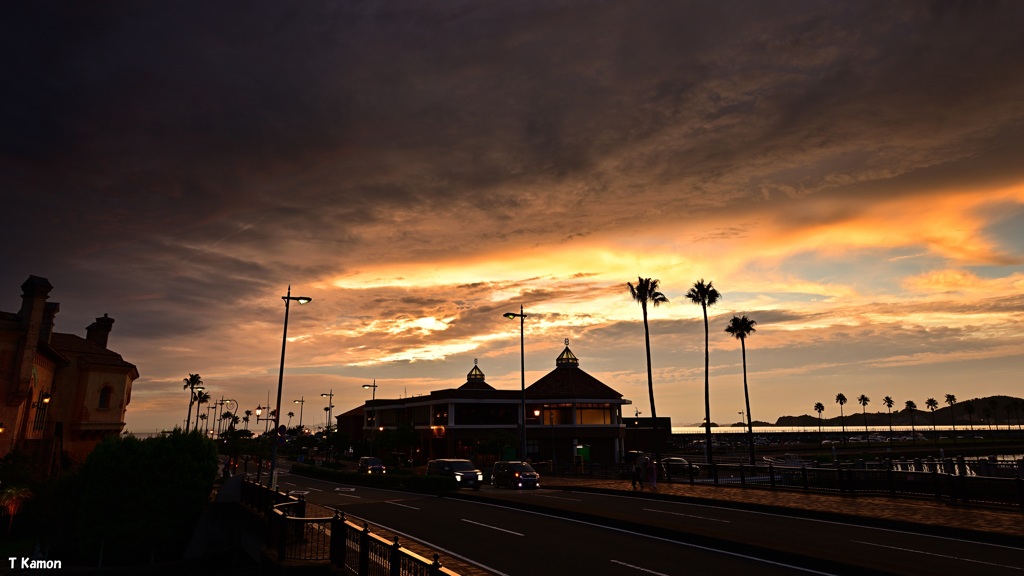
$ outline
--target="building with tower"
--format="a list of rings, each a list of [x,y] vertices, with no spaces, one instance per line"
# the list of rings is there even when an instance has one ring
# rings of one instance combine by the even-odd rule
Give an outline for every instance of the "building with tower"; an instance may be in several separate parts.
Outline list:
[[[0,312],[0,459],[15,451],[24,456],[37,475],[48,476],[61,468],[82,462],[104,437],[122,433],[133,382],[139,377],[137,368],[107,347],[114,320],[105,314],[87,327],[85,337],[55,331],[55,320],[60,304],[47,302],[52,286],[46,278],[31,276],[22,285],[22,304],[18,313]]]

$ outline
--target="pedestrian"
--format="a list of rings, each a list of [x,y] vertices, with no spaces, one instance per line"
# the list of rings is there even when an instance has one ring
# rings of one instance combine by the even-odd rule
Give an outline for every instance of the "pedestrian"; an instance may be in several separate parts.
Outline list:
[[[657,490],[657,465],[656,460],[652,458],[648,459],[647,466],[647,470],[648,480],[650,484],[650,488],[655,491]]]
[[[638,485],[642,491],[642,475],[641,471],[642,467],[642,460],[643,458],[642,453],[636,455],[631,465],[632,489],[637,491]]]

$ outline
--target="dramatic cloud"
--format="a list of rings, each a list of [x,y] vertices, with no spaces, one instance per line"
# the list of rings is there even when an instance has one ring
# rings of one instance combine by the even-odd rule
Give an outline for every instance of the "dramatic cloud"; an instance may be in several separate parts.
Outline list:
[[[332,391],[344,411],[364,401],[361,385],[375,377],[385,398],[459,385],[477,357],[491,384],[510,389],[519,385],[518,327],[500,315],[525,306],[528,380],[548,372],[567,337],[584,367],[648,412],[641,314],[624,287],[639,276],[658,278],[671,303],[653,312],[651,326],[657,412],[684,426],[703,417],[703,321],[683,294],[699,278],[711,279],[725,296],[711,311],[713,419],[733,423],[743,405],[738,343],[721,330],[734,313],[759,321],[748,347],[752,410],[761,421],[804,412],[838,394],[916,399],[1013,393],[1024,358],[1024,235],[1024,34],[1024,5],[1018,2],[518,2],[446,1],[409,3],[377,1],[334,3],[227,2],[165,4],[8,3],[0,11],[6,90],[0,96],[0,179],[7,212],[0,310],[18,310],[18,287],[30,273],[50,278],[60,308],[57,330],[77,333],[103,312],[116,319],[110,345],[141,369],[128,414],[129,428],[144,431],[176,425],[187,408],[180,379],[200,372],[211,391],[253,407],[276,388],[285,290],[314,297],[313,303],[290,310],[285,400]]]

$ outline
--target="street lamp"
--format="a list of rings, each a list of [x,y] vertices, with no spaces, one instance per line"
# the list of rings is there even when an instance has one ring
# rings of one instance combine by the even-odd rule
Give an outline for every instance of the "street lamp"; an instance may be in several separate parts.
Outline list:
[[[329,435],[331,428],[332,413],[334,405],[333,404],[333,389],[331,389],[329,393],[322,393],[320,397],[328,398],[328,404],[325,410],[327,413],[327,423],[326,436],[330,436]]]
[[[257,426],[260,421],[269,422],[274,420],[274,415],[269,413],[267,417],[261,417],[262,412],[267,408],[258,405],[256,409],[257,421]],[[269,424],[265,424],[265,434],[268,430]]]
[[[300,431],[302,428],[303,414],[304,400],[304,396],[303,396],[298,400],[293,400],[293,403],[296,403],[300,405],[300,421],[299,425]]]
[[[295,301],[302,305],[310,302],[313,298],[307,297],[291,296],[289,284],[287,295],[282,297],[285,303],[284,330],[283,328],[282,349],[276,403],[276,410],[273,415],[274,416],[275,434],[272,439],[271,454],[271,461],[269,487],[272,489],[276,489],[276,475],[277,453],[278,436],[280,433],[279,426],[279,422],[281,410],[281,402],[283,382],[283,375],[285,363],[285,354],[287,339],[287,334],[289,307],[291,301]]]
[[[368,385],[365,384],[361,386],[364,389],[372,389],[371,401],[371,405],[373,409],[373,424],[375,428],[377,423],[376,420],[375,393],[378,386],[374,379],[372,384]],[[371,435],[370,442],[370,455],[373,456],[373,443],[375,435]]]
[[[524,322],[527,315],[524,314],[522,304],[520,308],[520,313],[508,312],[502,315],[508,319],[512,319],[519,318],[521,331],[521,401],[520,424],[520,450],[519,459],[524,461],[526,449],[525,428],[525,421],[526,417],[525,410],[525,358],[524,335]]]

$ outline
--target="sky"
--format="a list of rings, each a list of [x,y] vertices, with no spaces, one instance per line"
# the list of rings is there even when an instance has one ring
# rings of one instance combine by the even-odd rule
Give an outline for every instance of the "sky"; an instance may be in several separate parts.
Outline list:
[[[623,412],[650,416],[642,316],[625,283],[655,278],[670,302],[648,311],[656,412],[676,426],[698,425],[704,417],[704,328],[701,310],[684,296],[696,280],[711,281],[723,296],[709,311],[711,420],[728,425],[745,417],[740,342],[723,331],[731,316],[744,314],[758,323],[745,344],[751,412],[757,422],[809,413],[822,401],[826,418],[840,415],[834,397],[871,398],[867,411],[884,411],[883,397],[917,402],[1020,394],[1024,334],[1024,2],[929,2],[445,0],[441,1],[4,3],[0,9],[0,56],[5,88],[0,94],[0,192],[4,207],[0,310],[18,311],[21,284],[30,274],[50,279],[59,332],[78,334],[105,312],[115,321],[108,345],[138,367],[125,428],[142,434],[183,424],[189,406],[182,380],[198,372],[213,397],[235,399],[241,411],[276,402],[286,292],[314,299],[289,309],[282,409],[309,426],[325,423],[328,393],[338,415],[367,401],[374,381],[377,398],[411,397],[463,384],[475,361],[496,389],[520,389],[520,325],[501,316],[524,307],[526,385],[552,370],[566,339],[584,369],[631,400]]]

